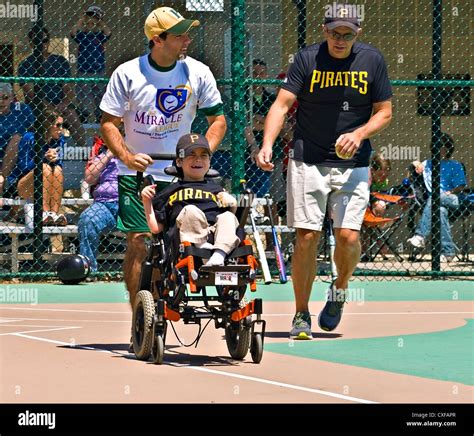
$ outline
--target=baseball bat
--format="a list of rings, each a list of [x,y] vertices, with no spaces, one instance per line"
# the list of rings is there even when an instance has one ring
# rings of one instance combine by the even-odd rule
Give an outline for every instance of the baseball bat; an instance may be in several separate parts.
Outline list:
[[[276,230],[274,226],[272,210],[270,202],[270,195],[268,194],[264,197],[266,197],[268,211],[270,220],[270,224],[273,238],[273,244],[275,255],[277,265],[279,272],[280,283],[284,284],[288,281],[286,273],[286,269],[281,249]]]
[[[260,263],[262,270],[265,285],[266,284],[271,284],[272,280],[265,252],[255,221],[255,212],[252,204],[249,204],[250,210],[249,214],[251,222],[252,230],[256,245]],[[241,184],[245,193],[248,193],[245,180],[241,180]],[[249,197],[252,198],[252,196]]]

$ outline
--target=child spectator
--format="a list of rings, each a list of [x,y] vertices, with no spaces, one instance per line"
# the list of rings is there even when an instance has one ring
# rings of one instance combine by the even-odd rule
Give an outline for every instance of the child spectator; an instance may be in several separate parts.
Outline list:
[[[102,138],[96,137],[94,143],[91,157],[86,167],[85,174],[85,180],[92,188],[92,193],[94,200],[93,204],[83,211],[78,222],[78,227],[80,247],[80,253],[90,259],[91,272],[96,272],[98,268],[96,257],[100,240],[101,233],[113,230],[116,226],[118,210],[118,173],[117,160],[105,144]]]
[[[147,186],[142,192],[142,196],[148,225],[152,233],[159,233],[175,224],[179,229],[181,241],[188,241],[195,244],[201,248],[212,249],[213,253],[206,265],[211,266],[224,264],[225,256],[241,243],[235,232],[239,223],[234,213],[237,207],[237,201],[233,196],[224,191],[222,187],[205,179],[205,175],[209,171],[211,152],[207,139],[202,135],[191,133],[183,136],[179,139],[176,149],[176,164],[182,175],[179,181],[170,185],[155,195],[156,185]],[[214,233],[214,245],[207,243],[210,233]]]
[[[77,77],[86,78],[99,78],[105,76],[105,49],[104,45],[111,36],[111,31],[104,21],[104,12],[99,6],[90,6],[73,27],[71,31],[71,37],[78,45],[77,72]],[[80,109],[84,118],[93,116],[92,122],[100,122],[101,112],[99,108],[100,103],[104,90],[104,84],[100,83],[79,83],[77,86],[77,93],[80,104]]]
[[[389,181],[388,176],[391,170],[391,165],[390,160],[385,158],[380,154],[376,152],[371,158],[369,176],[369,186],[371,192],[386,192],[389,187]],[[371,207],[375,216],[384,216],[386,209],[386,202],[380,200],[371,201]]]

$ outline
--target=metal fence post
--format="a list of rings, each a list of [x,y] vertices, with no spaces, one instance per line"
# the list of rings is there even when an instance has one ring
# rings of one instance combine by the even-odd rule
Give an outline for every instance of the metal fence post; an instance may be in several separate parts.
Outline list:
[[[232,0],[231,25],[231,42],[232,102],[231,122],[232,178],[232,189],[235,194],[239,188],[239,182],[245,173],[245,140],[244,136],[245,122],[245,88],[244,84],[245,74],[245,44],[243,43],[245,39],[245,0]]]

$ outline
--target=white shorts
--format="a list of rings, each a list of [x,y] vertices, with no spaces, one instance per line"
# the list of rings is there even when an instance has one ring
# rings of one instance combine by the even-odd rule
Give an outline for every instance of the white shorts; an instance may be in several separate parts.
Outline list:
[[[328,201],[334,228],[344,228],[356,230],[360,230],[369,199],[369,192],[368,179],[369,167],[349,168],[333,168],[310,164],[290,159],[288,169],[287,192],[287,215],[288,225],[295,228],[301,228],[311,230],[321,231],[322,229]]]

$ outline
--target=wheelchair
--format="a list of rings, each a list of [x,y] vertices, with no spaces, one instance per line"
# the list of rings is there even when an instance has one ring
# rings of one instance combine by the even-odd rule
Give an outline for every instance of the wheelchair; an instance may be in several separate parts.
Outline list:
[[[262,300],[257,298],[248,302],[244,297],[248,287],[252,292],[256,291],[256,278],[258,263],[254,256],[251,242],[245,238],[244,225],[247,218],[249,204],[238,208],[236,215],[240,224],[237,232],[242,242],[227,257],[224,266],[206,266],[203,260],[211,257],[212,251],[196,247],[188,241],[180,241],[178,228],[174,226],[158,234],[153,234],[151,239],[147,243],[147,253],[141,269],[139,291],[136,295],[133,308],[132,331],[133,348],[137,359],[147,361],[151,357],[155,364],[163,364],[167,334],[170,326],[181,345],[188,346],[197,345],[208,324],[213,321],[215,327],[224,329],[227,348],[232,359],[242,360],[247,356],[249,349],[253,363],[260,363],[263,356],[263,347],[266,321],[262,319]],[[182,344],[172,324],[181,320],[186,324],[197,324],[199,328],[196,338],[190,345]],[[176,167],[172,166],[165,169],[165,173],[172,176],[177,176]],[[171,160],[169,155],[151,155],[152,159]],[[140,172],[137,176],[137,189],[142,186],[143,176]],[[205,178],[220,176],[217,172],[211,169]],[[215,288],[214,295],[210,295],[210,287]],[[153,179],[147,176],[151,184]],[[202,323],[207,320],[203,329]]]

